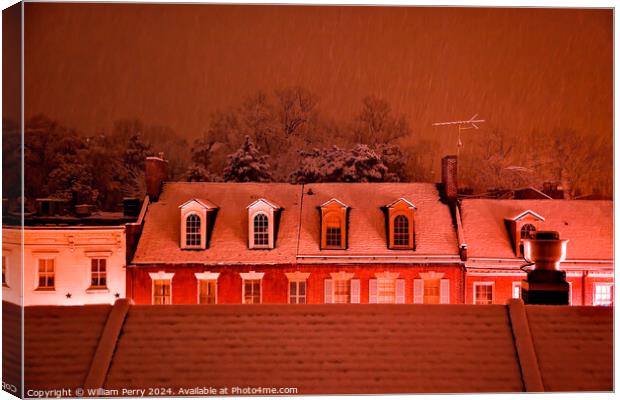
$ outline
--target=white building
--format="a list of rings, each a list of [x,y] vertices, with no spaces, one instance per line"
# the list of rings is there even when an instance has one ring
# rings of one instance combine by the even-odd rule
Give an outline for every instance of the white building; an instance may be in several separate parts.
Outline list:
[[[23,296],[20,296],[22,282],[21,269],[21,232],[19,228],[3,228],[3,300],[18,304],[29,305],[72,305],[112,303],[118,298],[125,298],[126,237],[125,225],[117,226],[30,227],[24,228],[23,264],[24,268],[23,281]]]

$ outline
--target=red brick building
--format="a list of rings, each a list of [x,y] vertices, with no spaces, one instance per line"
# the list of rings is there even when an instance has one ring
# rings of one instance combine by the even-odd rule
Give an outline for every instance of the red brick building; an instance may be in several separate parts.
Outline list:
[[[613,201],[567,200],[506,200],[472,199],[460,201],[460,243],[468,248],[464,260],[467,271],[465,301],[469,303],[487,303],[504,304],[508,298],[519,296],[520,282],[527,275],[519,268],[525,264],[522,255],[522,239],[527,238],[537,230],[557,230],[563,239],[568,239],[567,256],[561,266],[567,273],[567,280],[570,285],[570,302],[574,305],[613,305]]]
[[[298,185],[279,183],[214,183],[164,182],[166,162],[158,158],[147,159],[147,190],[151,199],[139,241],[127,269],[127,296],[139,304],[180,304],[393,303],[453,303],[504,304],[508,298],[520,296],[520,281],[524,278],[521,240],[537,230],[557,230],[569,242],[567,260],[561,265],[568,273],[572,304],[613,304],[613,202],[607,201],[457,199],[456,157],[446,157],[442,163],[442,184],[416,183],[329,183]]]
[[[275,183],[169,183],[164,184],[158,200],[150,204],[135,254],[127,270],[127,295],[139,304],[161,303],[184,304],[207,303],[227,304],[236,303],[462,303],[463,271],[450,207],[442,202],[436,185],[425,183],[374,184],[323,184],[295,185]]]

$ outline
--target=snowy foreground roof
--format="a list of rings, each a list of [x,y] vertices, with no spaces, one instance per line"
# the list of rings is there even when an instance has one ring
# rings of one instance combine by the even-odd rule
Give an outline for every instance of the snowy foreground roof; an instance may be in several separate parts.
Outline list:
[[[518,392],[525,391],[613,391],[613,336],[612,309],[602,307],[524,306],[520,300],[512,300],[506,305],[302,305],[137,306],[121,299],[113,306],[35,306],[25,308],[25,389],[86,388],[120,389],[125,388],[169,387],[175,390],[199,387],[296,387],[299,394]],[[4,326],[15,326],[19,314],[17,306],[3,302]],[[4,349],[17,348],[18,332],[5,330]]]

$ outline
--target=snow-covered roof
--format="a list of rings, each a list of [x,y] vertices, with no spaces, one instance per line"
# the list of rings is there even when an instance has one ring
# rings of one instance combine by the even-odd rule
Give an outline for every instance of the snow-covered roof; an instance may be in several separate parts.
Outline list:
[[[431,260],[440,261],[436,256],[441,256],[450,261],[459,262],[456,236],[448,207],[441,202],[436,186],[429,183],[333,183],[308,184],[304,186],[278,183],[244,183],[172,182],[166,184],[158,201],[149,205],[142,234],[132,264],[168,263],[233,264],[277,264],[303,262],[330,262],[322,257],[328,254],[330,259],[341,257],[342,261],[371,262],[378,257],[391,257],[398,262],[420,261],[419,257],[427,255],[435,256]],[[180,227],[176,205],[193,198],[207,198],[219,206],[208,249],[202,251],[186,252],[179,247]],[[388,248],[385,227],[385,214],[381,208],[399,198],[415,200],[419,209],[416,213],[416,250],[393,250]],[[247,205],[267,199],[270,203],[283,209],[279,222],[276,246],[274,250],[257,252],[247,248],[248,223]],[[351,206],[348,227],[348,250],[320,250],[320,216],[316,208],[331,202]]]
[[[324,202],[324,203],[319,205],[320,208],[325,207],[333,203],[337,203],[338,204],[344,208],[349,208],[349,206],[336,198],[333,198],[329,200]]]
[[[142,233],[132,263],[144,264],[155,263],[243,264],[253,263],[266,264],[290,263],[294,260],[299,227],[298,208],[301,201],[301,187],[283,183],[222,183],[200,182],[170,182],[165,185],[158,201],[149,205]],[[208,199],[219,206],[211,234],[208,248],[203,251],[185,251],[179,247],[180,224],[177,206],[188,199],[196,198]],[[255,251],[248,248],[248,218],[247,205],[259,198],[268,198],[278,203],[284,210],[278,224],[278,235],[275,249],[267,251]]]
[[[520,300],[511,300],[508,305],[394,305],[342,304],[295,306],[286,305],[134,306],[123,300],[114,305],[25,307],[25,390],[86,387],[111,389],[161,387],[174,389],[204,387],[295,387],[299,394],[458,393],[544,391],[613,391],[613,309],[605,307],[523,306]],[[21,315],[20,307],[3,302],[3,321],[6,326],[18,326]],[[18,343],[21,339],[17,330],[6,330],[3,339],[8,343]]]
[[[461,204],[461,215],[465,241],[468,246],[468,257],[516,258],[506,219],[511,219],[523,214],[523,210],[537,210],[538,216],[545,215],[544,220],[539,223],[538,230],[554,230],[559,232],[562,239],[568,239],[567,260],[613,260],[613,201],[555,200],[506,200],[484,199],[464,199]]]
[[[216,209],[218,208],[218,206],[208,200],[202,199],[193,198],[193,199],[186,201],[179,206],[179,208],[183,208],[192,203],[195,202],[202,206],[203,207],[209,210]]]
[[[544,221],[545,219],[544,217],[535,212],[531,210],[526,210],[521,212],[517,215],[508,219],[515,221],[519,221],[525,217],[525,216],[529,215],[540,221]]]
[[[280,209],[281,207],[277,204],[264,198],[259,198],[247,206],[248,209],[253,207],[261,202],[266,204],[270,207],[274,209]]]
[[[394,201],[386,205],[386,207],[390,208],[395,206],[395,205],[400,203],[404,203],[409,207],[414,209],[418,209],[417,208],[413,203],[408,200],[401,197]]]
[[[448,206],[441,202],[439,192],[435,184],[427,183],[322,183],[318,184],[305,184],[304,193],[311,190],[314,195],[304,195],[301,213],[301,227],[299,242],[298,262],[318,263],[351,262],[375,262],[379,259],[387,260],[391,257],[398,257],[400,263],[407,259],[412,262],[424,255],[442,256],[447,259],[454,258],[458,262],[458,243]],[[400,198],[412,200],[417,206],[415,226],[415,250],[394,250],[387,247],[385,206]],[[348,248],[344,250],[321,250],[319,245],[320,235],[320,219],[316,209],[321,205],[334,197],[351,207],[348,219]],[[436,262],[440,260],[433,257]]]

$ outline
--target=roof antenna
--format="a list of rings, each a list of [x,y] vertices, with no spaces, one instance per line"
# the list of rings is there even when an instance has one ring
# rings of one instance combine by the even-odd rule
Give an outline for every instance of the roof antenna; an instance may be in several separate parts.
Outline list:
[[[458,159],[460,149],[463,145],[461,139],[461,131],[471,129],[479,129],[479,126],[476,124],[487,122],[483,119],[475,119],[478,117],[478,113],[476,113],[468,120],[464,120],[444,122],[439,122],[431,124],[434,126],[444,126],[457,125],[458,129],[457,154]]]

